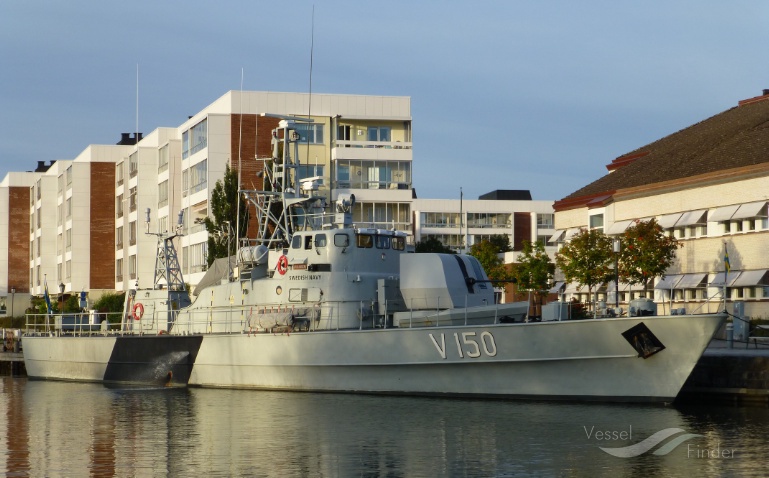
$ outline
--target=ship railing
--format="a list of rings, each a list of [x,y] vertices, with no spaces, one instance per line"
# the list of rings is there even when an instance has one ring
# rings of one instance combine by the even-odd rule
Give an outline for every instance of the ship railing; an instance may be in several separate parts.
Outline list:
[[[25,324],[24,335],[30,336],[53,335],[59,336],[64,335],[78,336],[97,335],[118,334],[122,332],[120,322],[123,312],[111,313],[88,312],[83,313],[35,314],[27,314]]]

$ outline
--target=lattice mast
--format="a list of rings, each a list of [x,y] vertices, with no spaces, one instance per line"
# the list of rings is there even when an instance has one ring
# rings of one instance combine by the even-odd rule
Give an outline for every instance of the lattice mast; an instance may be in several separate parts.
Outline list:
[[[164,280],[168,291],[178,291],[185,290],[185,286],[181,268],[173,241],[177,237],[182,235],[181,232],[183,220],[183,211],[179,211],[178,220],[174,232],[170,233],[166,231],[154,233],[150,233],[150,208],[146,209],[146,234],[157,235],[157,253],[156,257],[153,289],[161,289],[163,286],[162,281]]]

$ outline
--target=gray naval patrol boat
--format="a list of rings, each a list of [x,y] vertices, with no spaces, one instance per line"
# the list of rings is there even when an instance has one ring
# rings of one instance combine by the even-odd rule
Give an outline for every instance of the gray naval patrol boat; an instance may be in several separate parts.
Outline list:
[[[186,292],[172,241],[177,234],[159,234],[154,288],[129,290],[120,327],[65,327],[66,318],[53,317],[45,329],[29,327],[22,343],[29,378],[136,384],[161,384],[282,390],[493,397],[517,397],[617,401],[670,401],[675,397],[726,315],[720,314],[627,317],[539,322],[525,322],[528,303],[496,304],[491,283],[478,261],[472,256],[408,252],[403,232],[360,227],[350,220],[354,196],[340,196],[331,214],[314,192],[316,177],[296,182],[297,149],[296,119],[283,119],[273,134],[273,156],[264,161],[264,191],[241,191],[255,212],[258,238],[241,244],[230,276],[202,288],[193,302]]]

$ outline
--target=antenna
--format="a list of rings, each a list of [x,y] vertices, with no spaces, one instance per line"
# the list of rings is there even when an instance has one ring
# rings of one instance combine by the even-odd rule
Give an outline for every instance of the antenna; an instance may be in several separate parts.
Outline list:
[[[139,65],[137,62],[136,69],[136,112],[135,135],[135,146],[136,144],[135,150],[138,150],[139,126]]]
[[[309,81],[308,115],[308,118],[311,118],[312,85],[313,55],[314,57],[314,4],[313,4],[311,24],[311,45],[310,58]],[[309,159],[310,145],[309,136],[309,132],[305,132],[308,134],[307,143],[307,156]],[[298,164],[299,162],[299,158],[296,158]]]
[[[239,132],[238,167],[238,184],[237,191],[238,191],[236,203],[236,223],[235,227],[236,241],[236,251],[239,246],[240,214],[241,171],[242,155],[242,130],[243,132],[242,124],[243,114],[242,101],[243,93],[244,69],[242,66],[241,71],[240,105],[239,108],[240,119],[239,124],[240,131]],[[255,121],[255,131],[258,129]],[[255,150],[256,148],[256,141],[255,143]],[[228,265],[229,263],[229,256],[228,258]]]

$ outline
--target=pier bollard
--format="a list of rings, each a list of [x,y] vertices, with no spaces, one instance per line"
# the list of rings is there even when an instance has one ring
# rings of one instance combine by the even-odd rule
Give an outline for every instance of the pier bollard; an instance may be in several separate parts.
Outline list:
[[[727,323],[726,326],[726,335],[727,347],[731,349],[733,348],[734,327],[732,323]]]

